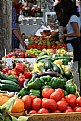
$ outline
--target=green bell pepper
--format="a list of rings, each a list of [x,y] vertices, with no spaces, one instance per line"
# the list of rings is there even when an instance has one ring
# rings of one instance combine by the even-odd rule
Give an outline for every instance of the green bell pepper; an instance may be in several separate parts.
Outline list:
[[[27,83],[27,88],[30,89],[40,89],[41,87],[41,82],[39,78],[36,78],[32,81],[34,82],[32,82],[28,84]]]
[[[47,82],[51,81],[51,78],[53,78],[49,75],[44,76],[40,77],[40,80],[44,80],[44,83],[46,81]]]
[[[56,89],[57,88],[64,88],[64,86],[66,83],[65,79],[64,79],[60,77],[56,77],[58,78],[54,77],[51,79],[52,83],[52,88]]]
[[[19,96],[23,97],[25,95],[29,94],[29,92],[27,88],[22,88],[19,93]]]
[[[38,97],[42,96],[41,95],[41,94],[40,90],[31,89],[29,92],[29,95],[34,95]]]
[[[67,94],[75,94],[76,92],[76,86],[73,84],[66,84],[65,86],[65,90],[69,93]]]
[[[41,89],[47,88],[51,88],[52,87],[48,85],[44,85],[44,87],[43,85]]]

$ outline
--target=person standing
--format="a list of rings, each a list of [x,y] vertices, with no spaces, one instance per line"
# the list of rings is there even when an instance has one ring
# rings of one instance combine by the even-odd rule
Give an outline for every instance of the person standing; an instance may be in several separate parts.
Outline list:
[[[67,44],[70,43],[73,48],[73,63],[74,61],[73,66],[73,68],[75,68],[74,72],[75,71],[74,75],[76,75],[77,72],[79,75],[79,79],[80,85],[78,85],[80,89],[80,95],[81,93],[81,47],[80,32],[80,17],[78,11],[77,13],[77,8],[75,2],[74,2],[71,0],[64,0],[66,1],[62,0],[64,1],[61,0],[61,3],[59,3],[55,6],[55,10],[57,14],[58,18],[59,21],[62,26],[65,27],[66,25],[66,31],[67,33],[62,35],[61,37],[60,35],[60,39],[63,40],[65,39],[63,38],[66,38],[66,42]],[[77,69],[74,67],[78,67]],[[76,82],[74,83],[77,83],[77,79]]]
[[[23,47],[27,47],[26,46],[23,40],[22,39],[20,34],[17,28],[16,22],[17,16],[15,7],[18,3],[19,0],[12,0],[12,50],[16,49],[15,48],[19,49],[19,42]]]

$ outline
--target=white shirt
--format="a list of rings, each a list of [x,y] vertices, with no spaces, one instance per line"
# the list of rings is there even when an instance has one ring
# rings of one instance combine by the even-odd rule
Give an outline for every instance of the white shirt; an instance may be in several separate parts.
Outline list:
[[[74,32],[73,28],[71,24],[73,22],[74,22],[78,23],[79,29],[80,31],[80,17],[75,16],[77,15],[72,15],[70,18],[66,27],[67,29],[67,34],[75,33]],[[70,40],[76,37],[67,37],[66,40]]]

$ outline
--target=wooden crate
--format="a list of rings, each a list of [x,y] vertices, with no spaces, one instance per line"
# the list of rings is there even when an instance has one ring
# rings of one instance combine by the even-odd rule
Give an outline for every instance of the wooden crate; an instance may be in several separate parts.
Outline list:
[[[81,121],[81,113],[66,113],[68,114],[64,113],[53,114],[55,113],[51,114],[42,114],[40,115],[38,114],[31,117],[30,117],[28,121]]]
[[[81,121],[81,113],[71,112],[73,113],[56,113],[42,114],[35,114],[31,116],[28,120],[29,121]],[[10,114],[17,117],[21,116],[21,113],[17,114],[19,113],[12,113],[14,114]]]

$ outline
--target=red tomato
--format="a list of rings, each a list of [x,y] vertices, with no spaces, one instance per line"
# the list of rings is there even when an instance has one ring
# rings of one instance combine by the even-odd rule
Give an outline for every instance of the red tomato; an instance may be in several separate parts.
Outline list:
[[[57,106],[60,111],[65,111],[66,110],[68,105],[66,101],[61,100],[57,102]]]
[[[81,105],[81,97],[78,97],[76,100],[76,105],[77,103],[80,107]]]
[[[45,97],[42,101],[42,107],[45,108],[53,110],[56,110],[57,108],[57,102],[56,104],[55,100],[51,99],[46,99]]]
[[[54,89],[50,88],[44,88],[42,91],[42,96],[45,98],[50,98],[50,96],[54,91]]]
[[[67,109],[70,109],[72,107],[68,106],[67,105]]]
[[[30,95],[31,99],[32,100],[38,97],[34,95]]]
[[[8,70],[8,73],[6,74],[11,75],[16,75],[16,74],[15,70]]]
[[[59,92],[63,95],[61,96],[64,97],[64,91],[60,88],[54,90],[57,92]]]
[[[22,97],[22,101],[24,102],[25,108],[26,109],[30,108],[31,106],[31,97],[28,95],[26,95]]]
[[[60,110],[56,110],[51,113],[61,113],[61,111]]]
[[[10,69],[11,71],[11,69],[7,67],[7,68],[2,69],[3,74],[7,74]]]
[[[42,109],[38,110],[38,114],[40,114],[49,113],[48,109],[44,108],[40,108]]]
[[[67,108],[69,109],[65,110],[65,113],[72,112],[74,112],[72,108]]]
[[[78,105],[74,107],[74,111],[76,111],[76,110],[79,106]]]
[[[76,104],[76,96],[74,94],[70,94],[66,96],[65,95],[66,100],[70,106],[75,106]]]
[[[63,98],[60,100],[67,101],[65,100],[67,99]]]
[[[75,112],[81,112],[81,107],[77,107],[79,108],[76,108]]]
[[[43,102],[49,98],[42,98],[42,102]]]
[[[39,110],[41,108],[42,104],[42,99],[40,98],[36,98],[32,100],[32,108],[36,110]]]
[[[62,99],[62,93],[58,91],[53,92],[50,96],[50,99],[54,99],[56,102]]]
[[[37,111],[35,110],[30,110],[28,114],[37,114]]]

